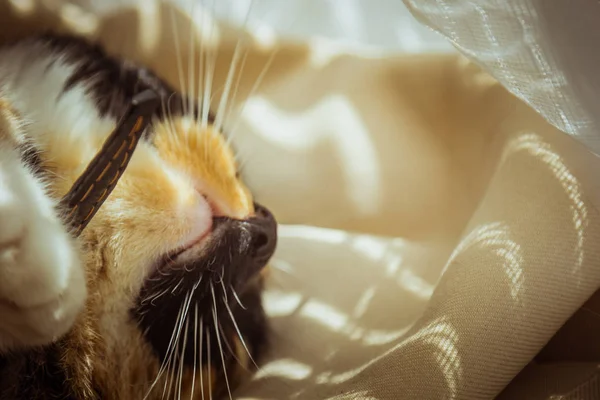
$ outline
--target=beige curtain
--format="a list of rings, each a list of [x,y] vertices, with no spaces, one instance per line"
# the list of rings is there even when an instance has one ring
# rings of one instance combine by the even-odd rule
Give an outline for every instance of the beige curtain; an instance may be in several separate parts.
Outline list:
[[[214,104],[217,108],[237,42],[242,43],[244,67],[226,122],[244,165],[244,174],[260,200],[273,209],[282,224],[280,242],[265,300],[273,325],[273,347],[261,371],[236,394],[241,399],[593,399],[598,390],[598,301],[587,301],[600,285],[599,160],[586,146],[594,146],[593,110],[566,77],[556,78],[559,68],[539,71],[532,60],[543,60],[543,52],[514,63],[506,52],[519,41],[511,14],[522,9],[498,6],[486,14],[484,2],[473,2],[470,12],[454,13],[463,2],[405,1],[412,14],[449,37],[469,58],[449,48],[446,41],[417,25],[404,8],[403,16],[413,27],[413,42],[405,40],[408,31],[381,47],[367,47],[370,29],[340,46],[322,36],[341,38],[339,32],[273,31],[270,24],[250,21],[244,34],[234,27],[239,21],[209,18],[202,5],[178,7],[148,0],[138,9],[129,2],[62,2],[9,1],[0,6],[0,33],[5,39],[52,27],[99,38],[113,53],[125,55],[151,66],[176,85],[180,84],[174,44],[178,38],[185,67],[202,46],[216,53]],[[299,2],[295,2],[296,18],[319,14],[324,8],[303,9]],[[190,15],[202,26],[198,37],[189,34]],[[501,14],[505,29],[489,29]],[[229,16],[225,7],[215,15]],[[422,51],[416,51],[413,43],[422,43]],[[276,1],[266,8],[277,11]]]

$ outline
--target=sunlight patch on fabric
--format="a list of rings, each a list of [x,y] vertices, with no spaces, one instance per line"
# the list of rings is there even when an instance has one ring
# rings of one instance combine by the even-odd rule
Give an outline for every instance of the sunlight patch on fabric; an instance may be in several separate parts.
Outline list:
[[[384,258],[388,250],[389,245],[389,241],[384,239],[361,235],[354,238],[352,242],[353,242],[353,249],[360,253],[362,255],[372,260],[380,260]]]
[[[138,0],[139,26],[139,46],[141,51],[147,54],[151,54],[158,46],[160,39],[160,34],[163,30],[162,24],[162,20],[160,16],[160,7],[159,0]]]
[[[219,27],[219,23],[216,19],[213,10],[208,8],[216,6],[214,0],[208,6],[204,1],[194,0],[175,0],[170,2],[177,8],[182,18],[191,18],[191,21],[187,21],[176,28],[180,30],[183,28],[185,31],[180,32],[183,38],[189,38],[189,32],[184,32],[189,30],[190,24],[196,32],[196,34],[202,41],[202,46],[207,47],[216,48],[221,40],[221,31]],[[196,43],[200,43],[200,40],[196,40]]]
[[[331,306],[322,302],[312,299],[303,306],[300,312],[301,315],[329,328],[334,331],[342,331],[348,324],[348,316],[342,312]]]
[[[397,280],[399,285],[422,300],[428,300],[432,295],[434,290],[434,286],[428,283],[423,279],[417,275],[412,271],[408,269],[404,269],[399,272]]]
[[[583,198],[581,187],[577,178],[573,175],[560,156],[552,150],[549,144],[543,141],[541,137],[533,133],[528,133],[520,136],[507,146],[508,152],[524,151],[533,156],[539,159],[547,165],[557,179],[569,200],[571,204],[570,208],[572,215],[573,228],[577,236],[577,242],[575,251],[577,259],[576,265],[572,268],[572,273],[578,274],[584,261],[584,245],[588,220],[588,213]]]
[[[303,114],[287,112],[278,108],[265,97],[259,96],[248,99],[243,115],[247,123],[266,140],[291,151],[301,151],[315,147],[323,142],[330,142],[334,149],[332,156],[339,159],[340,169],[344,174],[348,195],[353,201],[361,213],[370,214],[378,212],[381,201],[381,172],[377,152],[370,138],[370,134],[358,112],[345,96],[338,95],[328,95]]]
[[[35,11],[35,7],[34,0],[9,0],[9,2],[13,7],[14,11],[23,16],[29,15],[33,13]]]
[[[516,301],[520,301],[520,295],[524,287],[524,275],[522,267],[524,260],[521,247],[518,243],[511,239],[510,227],[500,222],[496,222],[478,227],[471,231],[461,242],[457,247],[451,257],[447,265],[449,265],[461,254],[476,246],[487,248],[492,253],[504,260],[503,268],[510,284],[511,297]]]
[[[345,231],[329,229],[321,229],[308,226],[296,225],[284,225],[279,228],[279,238],[295,238],[308,239],[329,244],[341,244],[345,242],[349,239],[349,234]]]
[[[257,48],[261,50],[269,50],[274,48],[278,42],[276,33],[274,29],[264,24],[252,24],[248,26],[248,32],[252,37]]]
[[[378,363],[383,359],[388,357],[393,353],[401,351],[401,349],[410,345],[422,345],[433,348],[435,358],[444,376],[448,390],[449,399],[457,399],[458,391],[463,374],[462,362],[457,347],[458,339],[458,332],[447,319],[445,316],[432,321],[420,330],[404,340],[393,348],[376,358],[360,366],[338,374],[332,374],[328,372],[322,374],[317,377],[317,382],[323,384],[340,384],[359,377],[359,375],[369,367]]]
[[[281,359],[269,363],[261,368],[255,375],[255,379],[259,379],[267,377],[275,377],[296,380],[302,380],[307,378],[313,373],[312,367],[298,361],[291,359]]]
[[[291,315],[300,305],[302,301],[302,294],[295,292],[282,292],[271,290],[264,293],[263,295],[265,311],[271,317],[281,317]]]
[[[99,24],[98,18],[93,14],[84,10],[75,4],[66,3],[61,6],[60,13],[61,20],[71,29],[79,34],[88,35],[92,34],[97,31]]]
[[[358,300],[357,303],[352,312],[352,318],[359,318],[366,314],[371,303],[376,293],[376,287],[373,286],[366,289],[362,294]]]

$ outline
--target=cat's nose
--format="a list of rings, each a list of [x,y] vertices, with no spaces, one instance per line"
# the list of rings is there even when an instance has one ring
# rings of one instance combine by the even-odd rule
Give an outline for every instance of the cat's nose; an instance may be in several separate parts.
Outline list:
[[[265,207],[255,202],[255,215],[248,220],[252,241],[251,246],[253,258],[256,263],[265,264],[267,263],[274,253],[277,245],[277,223],[275,218],[271,212]]]

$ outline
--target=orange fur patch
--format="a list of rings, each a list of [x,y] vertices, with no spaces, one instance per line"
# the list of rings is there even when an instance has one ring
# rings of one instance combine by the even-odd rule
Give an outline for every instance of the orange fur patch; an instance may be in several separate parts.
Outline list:
[[[192,121],[185,119],[179,119],[170,124],[158,123],[155,127],[156,134],[155,143],[162,158],[172,165],[187,170],[197,181],[198,188],[212,203],[215,214],[240,219],[248,218],[253,212],[253,203],[248,188],[236,177],[237,169],[234,155],[223,136],[210,126],[204,129]]]

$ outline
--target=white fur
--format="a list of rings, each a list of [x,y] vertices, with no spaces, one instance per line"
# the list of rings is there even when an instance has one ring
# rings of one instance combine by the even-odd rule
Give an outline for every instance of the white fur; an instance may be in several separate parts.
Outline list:
[[[64,334],[69,330],[85,302],[86,292],[84,273],[76,243],[67,233],[55,213],[55,204],[45,193],[43,183],[37,180],[21,161],[12,146],[0,142],[0,352],[20,348],[47,344]],[[104,134],[111,131],[115,124],[113,120],[100,118],[94,105],[86,95],[83,87],[79,86],[58,97],[73,68],[60,59],[50,64],[52,58],[47,50],[37,43],[30,42],[0,51],[0,92],[24,119],[26,135],[42,146],[49,142],[64,143],[64,151],[76,151],[82,161],[82,170],[95,153],[97,145],[90,134]],[[51,139],[49,135],[60,135]]]
[[[44,194],[43,187],[21,163],[12,149],[0,147],[0,351],[29,346],[43,345],[56,339],[70,328],[84,303],[86,292],[84,275],[75,246],[55,216],[53,202]]]
[[[43,147],[50,141],[60,142],[82,154],[82,159],[91,159],[95,153],[99,142],[89,139],[95,136],[100,142],[117,124],[112,118],[101,118],[94,103],[86,93],[86,88],[82,85],[77,85],[64,94],[62,90],[77,66],[67,63],[63,57],[51,54],[41,43],[32,40],[15,46],[0,50],[0,88],[6,93],[13,107],[21,112],[27,124],[27,134]]]

